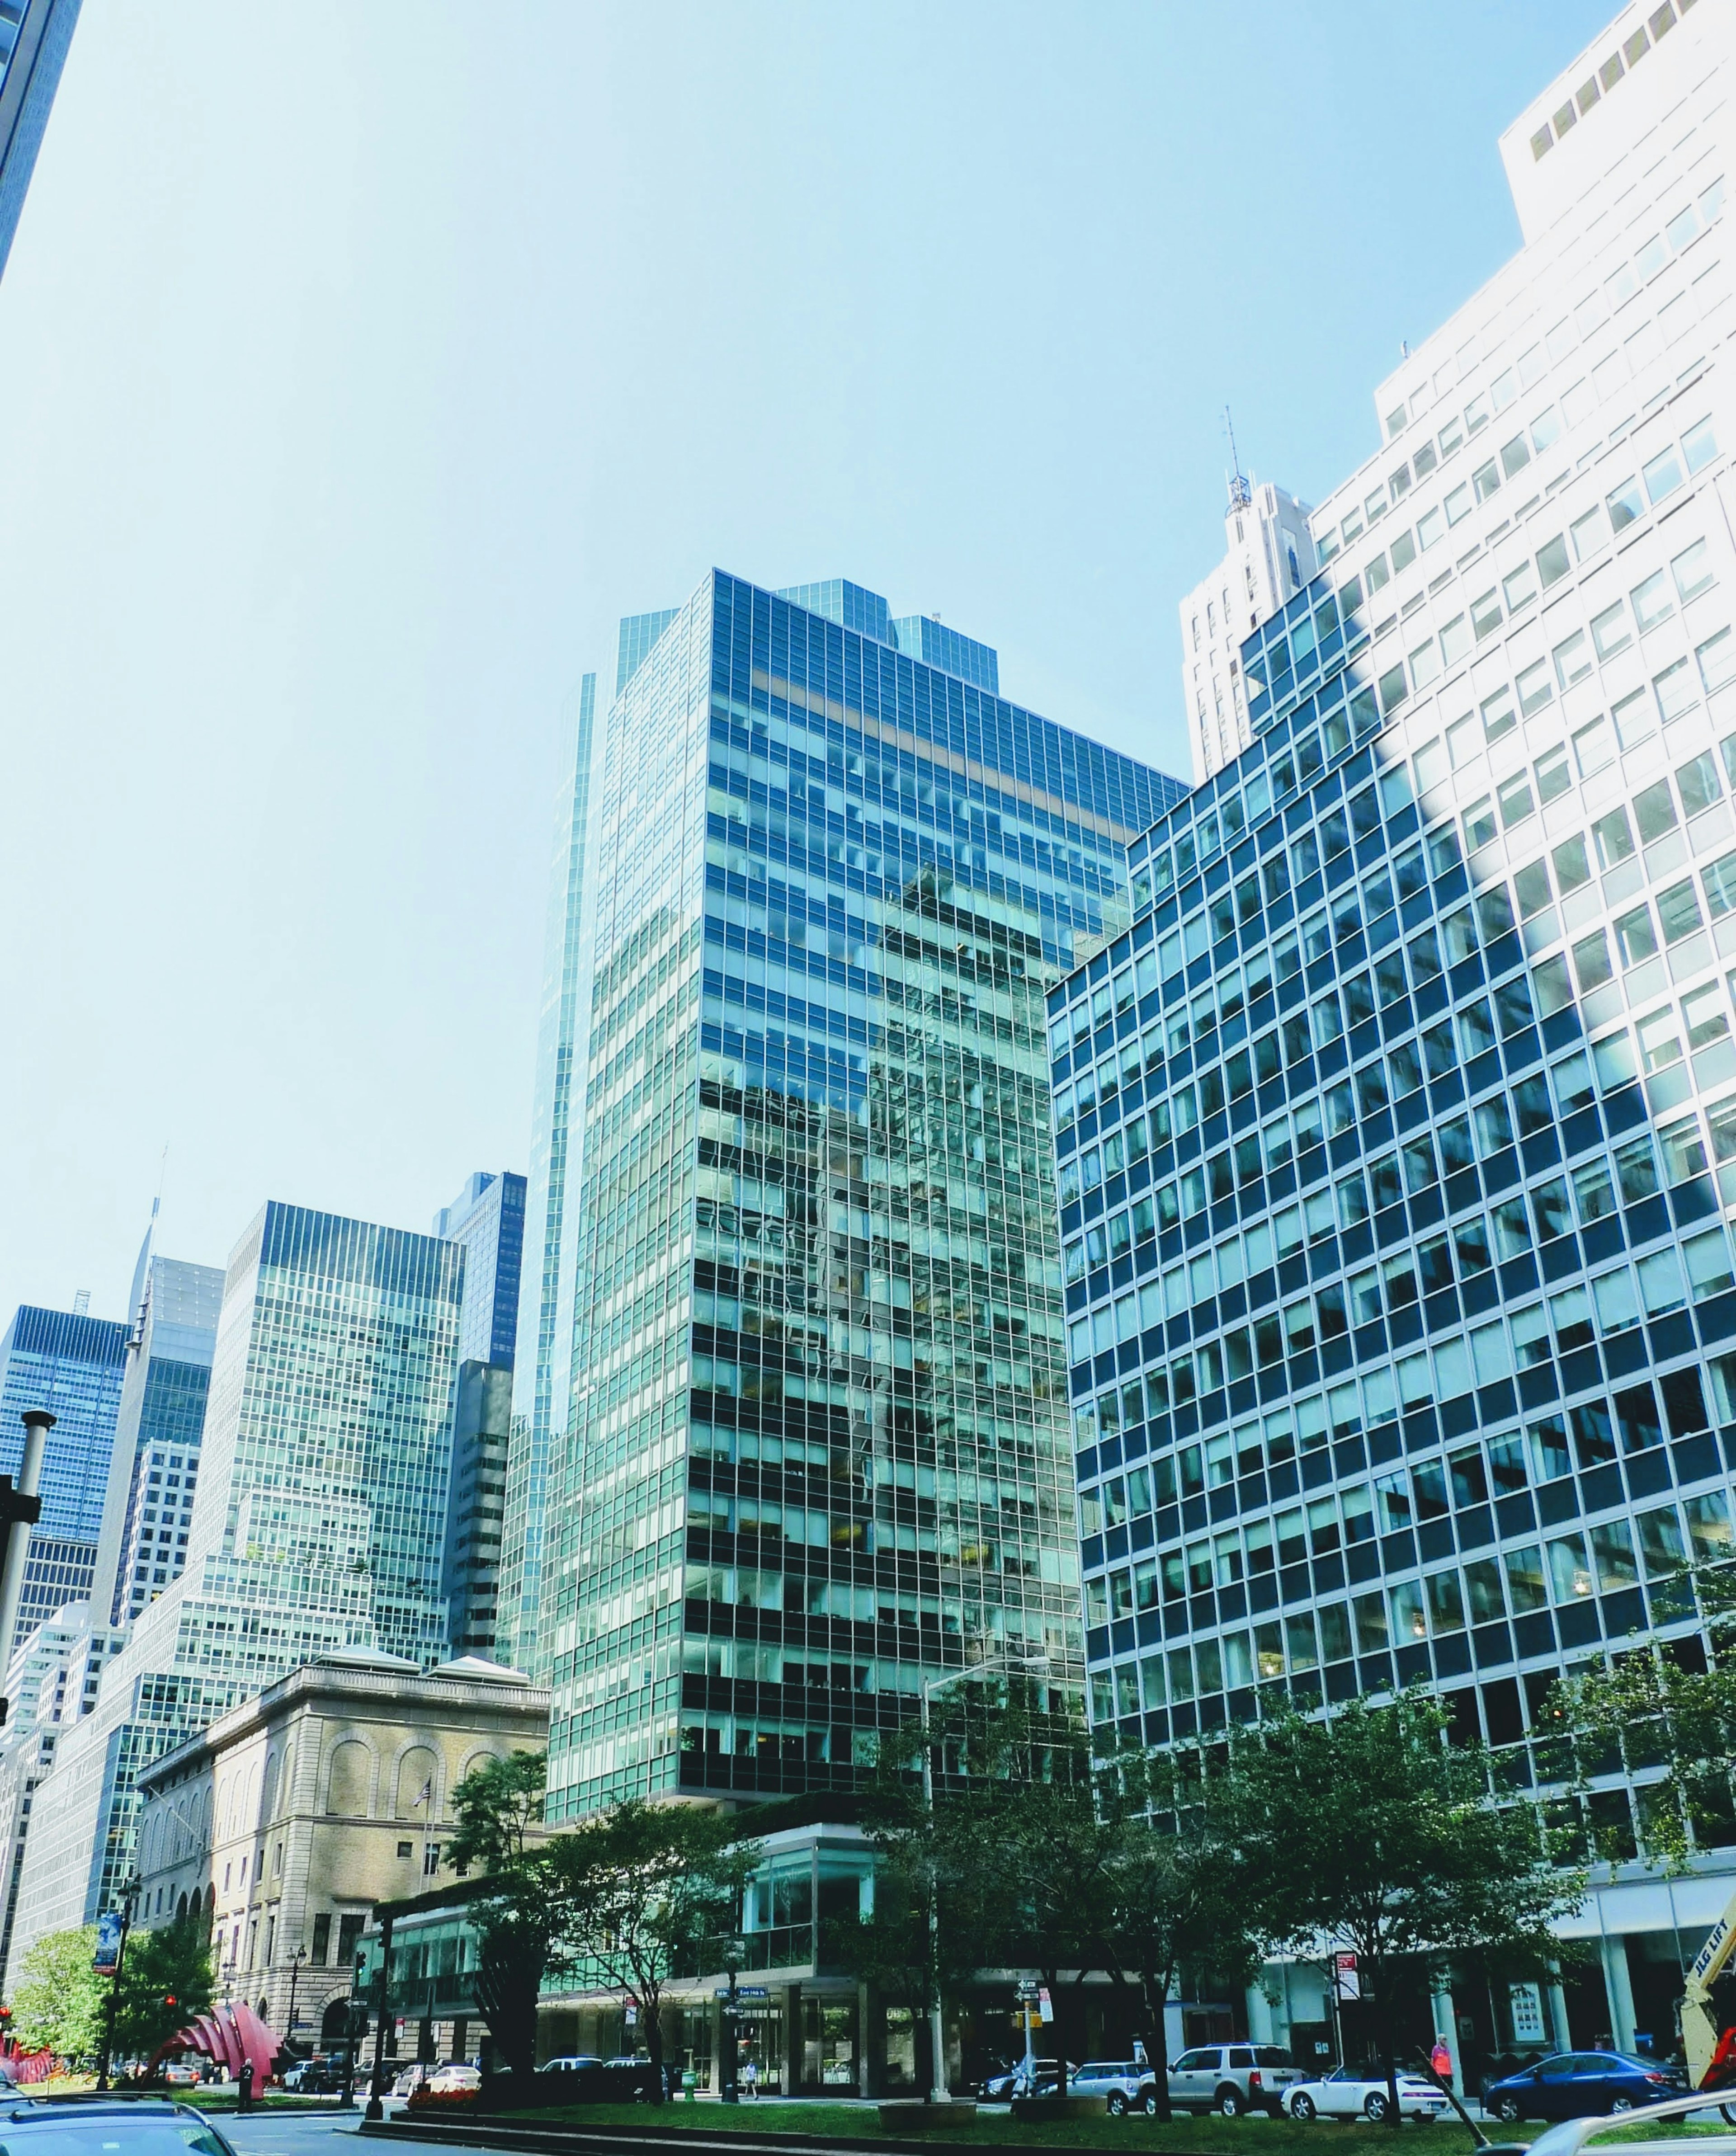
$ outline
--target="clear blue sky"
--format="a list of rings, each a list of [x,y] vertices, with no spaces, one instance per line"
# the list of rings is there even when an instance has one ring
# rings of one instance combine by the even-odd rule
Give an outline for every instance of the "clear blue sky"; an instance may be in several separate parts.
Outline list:
[[[585,668],[612,669],[616,617],[681,599],[713,562],[769,584],[845,574],[998,645],[1007,694],[1184,773],[1175,601],[1218,558],[1227,400],[1247,465],[1315,499],[1374,446],[1374,384],[1517,246],[1495,136],[1606,19],[1600,4],[973,5],[576,5],[576,0],[313,0],[290,9],[190,0],[87,0],[0,302],[0,717],[3,732],[0,1311],[92,1287],[97,1312],[118,1316],[166,1142],[165,1249],[218,1265],[268,1194],[419,1228],[474,1167],[525,1164],[551,790],[560,705]]]

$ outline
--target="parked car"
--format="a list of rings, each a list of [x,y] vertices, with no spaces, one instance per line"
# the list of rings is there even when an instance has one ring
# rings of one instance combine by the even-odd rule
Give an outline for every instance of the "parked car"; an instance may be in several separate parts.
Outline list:
[[[986,2078],[980,2088],[981,2097],[990,2102],[1009,2102],[1015,2097],[1055,2092],[1059,2086],[1060,2062],[1053,2059],[1034,2060],[1032,2074],[1028,2079],[1025,2061],[1021,2058],[1010,2066]],[[1066,2069],[1070,2089],[1079,2068],[1070,2061]]]
[[[1554,2054],[1530,2067],[1491,2084],[1485,2096],[1486,2107],[1505,2123],[1530,2118],[1549,2120],[1582,2118],[1624,2111],[1663,2100],[1686,2082],[1659,2061],[1611,2051],[1595,2051]]]
[[[198,2067],[193,2061],[182,2057],[167,2061],[162,2067],[162,2076],[165,2087],[187,2087],[198,2086],[201,2077]]]
[[[1326,2077],[1302,2080],[1287,2092],[1286,2105],[1292,2117],[1303,2122],[1318,2118],[1384,2121],[1390,2116],[1390,2099],[1385,2076],[1371,2075],[1360,2067],[1341,2066]],[[1403,2071],[1396,2076],[1400,2119],[1436,2120],[1450,2108],[1447,2096],[1434,2082]]]
[[[1133,2061],[1086,2062],[1069,2076],[1069,2094],[1103,2097],[1111,2116],[1122,2116],[1132,2111],[1150,2113],[1156,2110],[1156,2081],[1152,2071]]]
[[[1196,2046],[1183,2053],[1168,2069],[1171,2108],[1215,2112],[1235,2118],[1251,2109],[1264,2110],[1274,2118],[1280,2116],[1291,2088],[1307,2079],[1287,2051],[1276,2045],[1244,2043]]]
[[[471,2091],[480,2088],[482,2078],[479,2069],[465,2061],[451,2061],[436,2067],[425,2084],[430,2094],[439,2095]]]
[[[1491,2058],[1478,2080],[1478,2092],[1486,2102],[1490,2090],[1496,2083],[1527,2071],[1554,2055],[1549,2046],[1533,2044],[1516,2046],[1498,2053]]]
[[[568,2055],[549,2059],[538,2071],[542,2073],[577,2072],[602,2066],[604,2063],[601,2057],[594,2055]]]
[[[342,2084],[344,2061],[339,2057],[317,2054],[290,2066],[282,2076],[285,2089],[304,2094],[326,2093],[337,2090]]]
[[[391,2092],[393,2096],[408,2097],[431,2077],[435,2070],[432,2065],[419,2061],[405,2066],[396,2076],[392,2084]]]

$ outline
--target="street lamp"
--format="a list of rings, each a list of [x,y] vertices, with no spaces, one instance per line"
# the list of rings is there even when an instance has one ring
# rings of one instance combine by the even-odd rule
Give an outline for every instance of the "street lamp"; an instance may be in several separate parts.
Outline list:
[[[1026,1656],[1009,1650],[946,1673],[923,1684],[919,1689],[923,1804],[932,1826],[936,1809],[932,1755],[930,1702],[932,1695],[956,1683],[994,1674],[1037,1674],[1048,1667],[1047,1657],[1040,1653]],[[931,2104],[950,2102],[944,2046],[943,2010],[939,1978],[937,1881],[931,1874],[927,1910],[930,1951],[930,2030],[932,2062]]]
[[[361,2039],[367,2030],[367,2007],[362,1991],[367,1958],[365,1950],[360,1950],[355,1957],[352,1986],[346,2012],[347,2043],[344,2076],[338,2108],[347,2109],[352,2105],[356,2064]]]
[[[296,2025],[296,1996],[300,1969],[306,1959],[307,1950],[304,1943],[297,1946],[290,1959],[290,1986],[285,2040],[292,2044]]]
[[[127,1936],[131,1928],[133,1902],[142,1889],[142,1881],[136,1871],[130,1873],[121,1887],[121,1926],[116,1959],[105,2010],[104,2034],[97,2085],[100,2092],[110,2090],[110,2076],[116,2021]]]
[[[737,2010],[737,1973],[747,1958],[747,1943],[740,1934],[732,1934],[722,1942],[728,1984],[720,2062],[720,2095],[722,2103],[732,2105],[739,2102],[737,2076],[738,2032]]]

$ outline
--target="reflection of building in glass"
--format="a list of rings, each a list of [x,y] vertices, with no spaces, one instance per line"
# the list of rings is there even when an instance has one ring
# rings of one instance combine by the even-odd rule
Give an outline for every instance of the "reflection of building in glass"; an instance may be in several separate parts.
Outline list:
[[[0,272],[7,262],[82,0],[12,0],[0,12]]]
[[[1182,791],[1174,783],[912,656],[872,629],[886,609],[848,584],[809,588],[855,601],[861,629],[717,574],[639,652],[608,720],[598,783],[586,939],[592,974],[572,1414],[552,1458],[540,1671],[553,1687],[550,1776],[557,1816],[635,1792],[848,1788],[883,1728],[908,1717],[919,1677],[995,1649],[1047,1652],[1059,1676],[1077,1669],[1076,1593],[1048,1147],[1042,994],[1081,941],[1124,923],[1127,837]]]
[[[47,1435],[41,1476],[42,1513],[32,1533],[14,1640],[20,1643],[53,1612],[69,1602],[89,1599],[92,1584],[121,1394],[128,1328],[115,1322],[24,1306],[19,1308],[0,1344],[0,1466],[16,1477],[22,1460],[23,1434],[18,1418],[26,1408],[44,1409],[58,1419]]]
[[[1689,1668],[1707,1651],[1683,1568],[1732,1554],[1731,1470],[1736,1466],[1736,1285],[1725,1215],[1736,1203],[1736,1041],[1728,968],[1736,955],[1736,569],[1727,509],[1728,274],[1723,264],[1725,30],[1713,8],[1628,10],[1502,138],[1526,245],[1379,393],[1384,448],[1313,515],[1323,571],[1243,649],[1253,742],[1132,849],[1134,925],[1050,996],[1065,1276],[1081,1509],[1091,1717],[1102,1732],[1161,1743],[1252,1717],[1264,1691],[1343,1697],[1421,1681],[1497,1748],[1510,1787],[1533,1789],[1558,1769],[1537,1741],[1539,1703],[1564,1668],[1654,1634]],[[1549,1802],[1614,1855],[1586,1920],[1603,1959],[1553,1999],[1557,2045],[1669,2030],[1682,1965],[1726,1897],[1736,1820],[1667,1897],[1622,1865],[1636,1844],[1631,1778],[1602,1772]],[[1293,2030],[1326,2015],[1313,1979],[1293,1969],[1278,1991]],[[1476,2025],[1487,2049],[1515,2033]]]

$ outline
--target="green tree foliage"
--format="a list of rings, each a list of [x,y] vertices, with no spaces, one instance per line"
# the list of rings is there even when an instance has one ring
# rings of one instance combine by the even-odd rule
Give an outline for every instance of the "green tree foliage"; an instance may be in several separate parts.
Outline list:
[[[1736,1760],[1736,1568],[1726,1563],[1683,1575],[1678,1590],[1684,1614],[1697,1594],[1713,1645],[1707,1661],[1677,1642],[1647,1642],[1557,1684],[1545,1705],[1544,1721],[1558,1738],[1551,1763],[1559,1779],[1581,1780],[1623,1765],[1640,1779],[1641,1831],[1647,1856],[1672,1871],[1683,1869],[1697,1847],[1728,1845],[1736,1838],[1736,1814],[1732,1803],[1732,1763]],[[1625,1855],[1618,1847],[1597,1845],[1599,1856]]]
[[[1345,1949],[1356,1953],[1364,1994],[1371,1999],[1392,2124],[1398,2125],[1394,2011],[1399,1964],[1408,1958],[1438,1962],[1459,1951],[1498,1956],[1518,1970],[1543,1971],[1560,1956],[1552,1926],[1583,1899],[1584,1878],[1552,1867],[1539,1820],[1530,1804],[1492,1800],[1488,1763],[1480,1745],[1448,1745],[1446,1713],[1437,1703],[1409,1693],[1381,1707],[1353,1701],[1323,1721],[1292,1712],[1268,1723],[1240,1749],[1236,1774],[1240,1845],[1256,1869],[1247,1885],[1271,1937],[1304,1953]]]
[[[25,1954],[13,1997],[13,2034],[25,2051],[46,2050],[64,2059],[91,2059],[100,2051],[110,1979],[94,1972],[91,1966],[96,1940],[96,1928],[90,1926],[44,1935]]]
[[[498,2048],[513,2074],[527,2076],[535,2071],[537,1999],[565,1913],[550,1892],[543,1852],[532,1852],[498,1873],[493,1890],[470,1905],[470,1913],[475,1936],[477,1959],[473,1980],[474,1995]]]
[[[189,1916],[156,1930],[132,1930],[128,1935],[116,2006],[114,2046],[117,2058],[148,2059],[167,2037],[211,2006],[213,1989],[212,1957],[203,1916]]]
[[[506,1870],[524,1858],[532,1829],[542,1821],[547,1763],[544,1755],[520,1751],[506,1758],[492,1758],[475,1766],[453,1791],[452,1807],[459,1825],[444,1850],[445,1861],[460,1873],[474,1867],[490,1874]]]
[[[653,1805],[631,1799],[549,1841],[534,1860],[559,1922],[550,1964],[619,1993],[637,2012],[661,2097],[664,2056],[660,2015],[664,1992],[670,1979],[694,1965],[709,1943],[735,1928],[742,1891],[752,1870],[755,1851],[739,1842],[739,1827],[726,1813],[686,1804]]]
[[[1138,2023],[1153,2075],[1158,2114],[1169,2118],[1165,2004],[1186,1970],[1201,1979],[1240,1989],[1256,1976],[1266,1938],[1259,1904],[1261,1866],[1250,1851],[1264,1847],[1264,1835],[1254,1841],[1250,1808],[1240,1781],[1236,1754],[1185,1748],[1113,1761],[1099,1780],[1099,1806],[1107,1832],[1102,1899],[1104,1933],[1097,1958],[1117,1986],[1138,1985]],[[1199,1982],[1199,1995],[1212,1995],[1206,1981]]]

